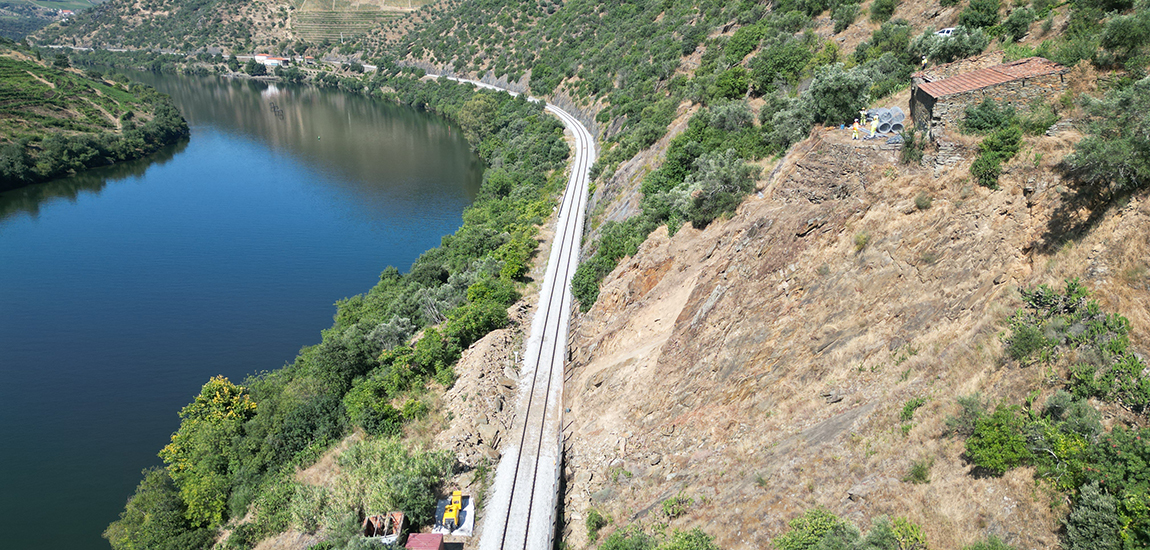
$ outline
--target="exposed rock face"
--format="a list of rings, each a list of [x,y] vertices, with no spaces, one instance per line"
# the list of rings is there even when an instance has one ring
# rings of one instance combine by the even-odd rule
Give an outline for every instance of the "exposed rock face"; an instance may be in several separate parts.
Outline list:
[[[971,185],[965,163],[936,177],[930,169],[897,165],[897,152],[827,134],[799,144],[758,196],[749,198],[732,218],[699,230],[684,226],[672,239],[661,227],[605,280],[595,308],[575,319],[565,392],[568,426],[565,539],[575,547],[589,546],[581,519],[592,505],[615,520],[603,533],[630,523],[669,522],[672,528],[702,527],[726,549],[763,548],[802,512],[820,504],[866,528],[876,515],[904,515],[923,526],[932,548],[956,548],[992,534],[1020,548],[1057,546],[1058,514],[1034,484],[1030,470],[1013,470],[1002,478],[974,479],[962,457],[963,441],[942,436],[943,419],[954,410],[954,397],[976,391],[1017,404],[1041,381],[1041,368],[1021,369],[1000,359],[1002,322],[1018,304],[1017,288],[1081,275],[1104,306],[1132,318],[1132,340],[1144,349],[1150,324],[1150,287],[1144,271],[1150,232],[1150,204],[1135,199],[1099,224],[1079,243],[1044,253],[1042,245],[1062,189],[1052,168],[1066,151],[1065,143],[1048,144],[1044,164],[1020,159],[1008,166],[999,192]],[[933,459],[930,485],[900,482],[914,459]],[[682,517],[668,520],[659,504],[682,491],[695,500]],[[898,420],[904,402],[915,397],[928,398],[911,423]],[[921,210],[914,198],[922,192],[934,201]],[[1140,276],[1115,278],[1141,266]]]

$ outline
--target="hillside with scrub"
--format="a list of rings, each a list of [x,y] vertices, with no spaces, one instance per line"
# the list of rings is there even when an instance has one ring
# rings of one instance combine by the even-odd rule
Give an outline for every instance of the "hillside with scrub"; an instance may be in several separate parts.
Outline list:
[[[373,290],[340,302],[334,325],[290,365],[240,382],[213,378],[181,415],[181,427],[106,536],[115,548],[359,548],[369,543],[355,532],[365,514],[403,509],[420,529],[431,524],[435,498],[461,486],[481,502],[509,422],[507,408],[548,236],[546,226],[568,155],[559,125],[530,102],[425,77],[429,73],[465,76],[548,99],[576,112],[600,139],[584,254],[574,283],[577,305],[567,377],[562,544],[572,548],[628,549],[715,548],[1138,548],[1150,545],[1150,308],[1150,7],[1143,1],[792,0],[772,3],[449,0],[417,7],[336,42],[305,39],[291,21],[242,25],[239,34],[191,33],[189,6],[167,4],[162,36],[146,29],[151,17],[112,0],[104,13],[47,29],[36,40],[101,46],[115,27],[137,51],[70,53],[75,64],[98,61],[198,73],[238,74],[218,53],[307,54],[345,61],[272,71],[280,78],[338,88],[439,113],[457,122],[487,165],[480,199],[464,214],[464,226],[403,273],[390,267]],[[1057,63],[1065,90],[1024,104],[989,99],[967,106],[945,133],[915,119],[902,134],[855,140],[842,128],[867,109],[910,106],[912,74],[959,67],[964,72],[1033,57]],[[272,22],[282,6],[266,2],[256,19]]]
[[[0,43],[0,77],[6,86],[0,94],[0,191],[67,176],[83,170],[143,157],[188,135],[188,126],[168,97],[147,86],[132,83],[124,79],[106,79],[98,72],[73,70],[66,56],[62,55],[48,60],[9,41]]]

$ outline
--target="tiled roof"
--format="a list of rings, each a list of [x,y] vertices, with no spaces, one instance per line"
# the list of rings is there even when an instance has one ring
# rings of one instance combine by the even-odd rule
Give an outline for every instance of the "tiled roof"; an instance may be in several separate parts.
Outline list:
[[[945,96],[979,89],[1011,81],[1064,72],[1066,68],[1058,64],[1039,57],[1033,57],[978,70],[937,81],[923,83],[919,88],[936,99]]]

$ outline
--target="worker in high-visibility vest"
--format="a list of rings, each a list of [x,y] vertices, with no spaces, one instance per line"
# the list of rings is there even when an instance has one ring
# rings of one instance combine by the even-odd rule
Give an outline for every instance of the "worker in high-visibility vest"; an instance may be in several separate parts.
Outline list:
[[[856,118],[852,126],[852,140],[859,140],[859,134],[860,126],[859,119]]]
[[[879,122],[878,117],[872,117],[870,128],[870,137],[874,137],[877,133],[878,128],[879,126]]]

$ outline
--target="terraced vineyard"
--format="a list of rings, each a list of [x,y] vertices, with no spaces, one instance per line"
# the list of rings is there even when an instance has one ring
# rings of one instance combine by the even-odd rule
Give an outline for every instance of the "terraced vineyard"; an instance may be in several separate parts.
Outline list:
[[[107,165],[144,156],[187,135],[188,126],[168,97],[147,86],[129,83],[125,80],[105,81],[100,74],[90,76],[56,66],[46,66],[31,60],[27,53],[9,50],[4,42],[0,42],[0,113],[0,191],[61,177],[88,168]],[[63,65],[66,59],[62,55],[54,64]]]
[[[373,27],[387,20],[401,16],[403,12],[399,11],[383,11],[374,6],[362,6],[362,11],[305,11],[295,14],[292,27],[297,38],[313,42],[319,42],[326,39],[332,42],[338,42],[341,37],[345,39],[364,34]]]

